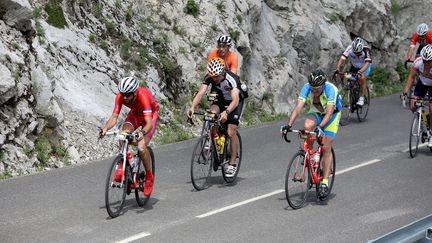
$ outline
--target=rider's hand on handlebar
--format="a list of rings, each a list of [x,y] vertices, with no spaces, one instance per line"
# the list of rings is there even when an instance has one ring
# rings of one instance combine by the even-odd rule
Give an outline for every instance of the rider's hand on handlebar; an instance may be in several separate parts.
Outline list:
[[[224,122],[228,119],[228,113],[224,111],[221,113],[220,113],[219,117],[219,121],[223,123]]]
[[[106,131],[104,129],[100,128],[98,138],[101,139],[106,135]]]
[[[320,126],[316,126],[316,129],[315,127],[314,132],[319,136],[317,137],[321,137],[324,136],[324,132]]]
[[[194,110],[192,107],[188,109],[190,110],[187,111],[187,116],[190,120],[191,119],[193,118]]]
[[[292,126],[288,124],[281,127],[281,132],[282,134],[286,134],[291,131],[293,130],[291,130]]]

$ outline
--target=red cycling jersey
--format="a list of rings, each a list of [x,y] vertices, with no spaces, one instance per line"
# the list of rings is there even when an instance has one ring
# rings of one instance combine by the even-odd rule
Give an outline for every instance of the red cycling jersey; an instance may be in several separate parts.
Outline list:
[[[157,113],[159,109],[159,106],[152,94],[147,88],[142,87],[138,87],[137,91],[136,98],[132,103],[126,103],[123,98],[123,93],[118,93],[115,100],[115,105],[113,113],[114,114],[118,115],[123,105],[131,109],[130,113],[140,122],[145,122],[144,116],[148,116],[152,117],[154,113]]]
[[[237,54],[232,51],[228,51],[228,52],[225,57],[225,58],[220,57],[217,49],[210,51],[208,58],[208,62],[210,62],[213,58],[218,57],[224,59],[226,68],[235,74],[237,74],[238,70],[238,58]]]
[[[413,34],[411,38],[410,46],[413,47],[415,47],[418,42],[420,46],[420,47],[424,46],[428,44],[432,44],[432,31],[428,31],[425,36],[424,38],[420,39],[419,35],[416,33]]]

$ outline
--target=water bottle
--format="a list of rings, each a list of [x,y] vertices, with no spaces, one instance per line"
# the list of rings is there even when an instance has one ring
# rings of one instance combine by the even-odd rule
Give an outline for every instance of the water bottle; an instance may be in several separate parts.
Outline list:
[[[223,135],[221,135],[218,140],[218,153],[221,154],[223,153],[224,146],[225,140],[225,136]]]
[[[140,161],[140,157],[137,155],[135,155],[134,158],[133,162],[133,166],[132,170],[135,174],[138,170],[138,169]]]
[[[315,152],[315,153],[311,155],[311,160],[314,167],[317,168],[319,164],[320,159],[320,155],[318,151]]]

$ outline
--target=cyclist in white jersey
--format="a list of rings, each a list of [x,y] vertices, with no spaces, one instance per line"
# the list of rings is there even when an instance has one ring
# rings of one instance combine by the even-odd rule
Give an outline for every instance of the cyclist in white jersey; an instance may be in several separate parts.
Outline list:
[[[351,60],[351,67],[349,72],[356,74],[358,80],[360,85],[360,89],[359,100],[357,101],[357,105],[362,106],[364,105],[364,95],[366,91],[367,84],[366,83],[366,79],[369,75],[372,67],[372,62],[370,50],[366,45],[365,41],[359,37],[356,37],[353,41],[346,49],[343,53],[338,62],[336,68],[336,72],[340,72],[340,67],[349,56]]]
[[[403,97],[406,98],[408,92],[411,88],[414,82],[416,76],[418,73],[418,80],[416,86],[414,90],[414,98],[423,97],[428,93],[430,98],[432,95],[432,45],[428,44],[421,50],[420,55],[414,62],[413,66],[411,68],[408,76],[406,82],[403,93]],[[410,105],[411,110],[414,112],[416,111],[415,102],[414,100],[411,100]],[[432,147],[432,136],[429,136],[428,141],[428,147]],[[432,101],[429,101],[429,113],[432,114]],[[429,124],[432,124],[432,117],[430,114],[429,117]],[[431,134],[431,130],[429,134]]]

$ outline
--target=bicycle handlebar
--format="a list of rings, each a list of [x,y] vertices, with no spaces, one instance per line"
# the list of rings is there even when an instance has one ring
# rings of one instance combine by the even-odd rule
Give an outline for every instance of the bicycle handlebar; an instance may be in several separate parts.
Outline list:
[[[135,130],[137,131],[127,132],[119,130],[114,130],[116,131],[109,131],[104,135],[114,135],[116,136],[118,140],[122,140],[124,141],[129,139],[130,138],[134,139],[131,141],[135,141],[137,142],[141,141],[144,137],[143,135],[140,140],[139,137],[139,131]],[[128,137],[129,136],[131,137]]]
[[[287,131],[287,133],[282,133],[282,135],[284,139],[287,143],[291,143],[291,139],[290,141],[287,137],[288,133],[293,132],[294,133],[298,133],[304,135],[315,135],[315,136],[318,142],[319,140],[319,136],[318,136],[319,134],[313,131],[308,131],[310,130],[301,129],[303,130],[291,130]]]

